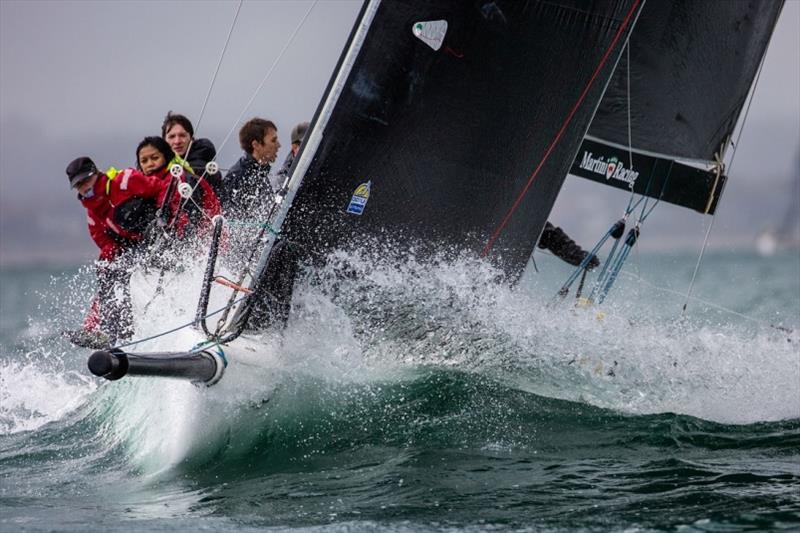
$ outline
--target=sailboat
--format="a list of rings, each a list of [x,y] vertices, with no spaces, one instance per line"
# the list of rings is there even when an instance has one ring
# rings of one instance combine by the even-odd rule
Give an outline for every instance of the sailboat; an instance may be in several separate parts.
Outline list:
[[[769,226],[761,230],[755,239],[755,248],[757,253],[765,258],[773,255],[780,250],[800,248],[800,205],[797,200],[800,196],[800,162],[800,152],[798,152],[795,167],[796,174],[788,187],[788,204],[785,209],[780,222],[777,226]]]
[[[364,3],[275,208],[262,235],[260,253],[240,283],[232,284],[224,321],[214,330],[206,326],[209,296],[214,282],[221,220],[212,244],[195,325],[206,339],[185,352],[136,354],[113,348],[93,353],[88,364],[93,374],[114,380],[130,374],[180,378],[210,385],[222,379],[227,365],[255,357],[259,341],[249,333],[254,307],[268,300],[279,272],[291,271],[296,260],[312,265],[335,250],[367,250],[385,258],[412,252],[422,260],[467,254],[489,261],[513,284],[524,271],[568,173],[713,215],[725,186],[724,155],[782,7],[782,0],[763,2],[691,0],[646,3],[641,0],[573,1],[464,1],[369,0]],[[287,241],[301,254],[285,253]]]

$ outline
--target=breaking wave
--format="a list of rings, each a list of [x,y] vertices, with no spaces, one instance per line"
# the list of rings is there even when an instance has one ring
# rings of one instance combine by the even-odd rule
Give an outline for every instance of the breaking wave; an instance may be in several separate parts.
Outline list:
[[[0,431],[5,434],[30,431],[60,419],[68,425],[92,416],[109,450],[122,446],[134,466],[151,475],[183,469],[203,471],[223,458],[220,468],[268,468],[280,455],[291,463],[358,446],[431,440],[430,445],[510,448],[560,441],[566,431],[602,432],[598,424],[640,427],[640,438],[646,439],[654,424],[673,434],[677,423],[694,439],[697,432],[736,432],[735,426],[791,421],[800,418],[797,333],[665,318],[658,308],[626,304],[589,309],[551,300],[552,284],[545,287],[529,275],[511,289],[500,271],[470,256],[422,262],[411,255],[400,261],[367,253],[336,252],[325,267],[302,278],[295,293],[292,316],[283,335],[271,330],[251,340],[254,359],[231,362],[223,382],[209,389],[171,380],[136,379],[101,385],[84,372],[86,352],[67,347],[56,333],[64,319],[54,318],[37,327],[42,345],[25,360],[6,358],[0,371]],[[199,259],[165,281],[156,297],[156,278],[134,275],[133,297],[137,309],[149,304],[149,312],[137,319],[137,334],[145,337],[192,321],[204,265]],[[83,273],[54,291],[62,309],[80,309],[90,294],[91,280]],[[186,349],[200,340],[196,332],[187,329],[137,346],[137,351]],[[210,308],[225,301],[227,294],[218,293]]]

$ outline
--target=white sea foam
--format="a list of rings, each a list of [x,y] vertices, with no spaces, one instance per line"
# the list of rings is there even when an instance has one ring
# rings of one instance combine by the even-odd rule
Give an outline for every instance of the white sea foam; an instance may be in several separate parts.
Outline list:
[[[86,376],[71,371],[65,372],[52,369],[43,370],[41,358],[27,357],[22,360],[0,360],[0,434],[9,434],[35,430],[50,422],[58,420],[82,405],[96,388],[94,382]],[[47,353],[41,353],[41,357],[48,357]]]
[[[537,394],[578,401],[633,414],[673,412],[720,422],[740,424],[800,417],[800,341],[799,335],[771,328],[744,327],[734,320],[727,324],[709,324],[701,320],[666,319],[656,300],[627,301],[622,305],[586,309],[574,308],[570,302],[552,307],[542,288],[523,284],[515,289],[497,281],[501,274],[484,263],[465,258],[431,265],[417,263],[412,256],[400,264],[355,255],[337,256],[352,269],[352,281],[339,288],[340,300],[356,317],[366,358],[385,362],[389,358],[409,364],[445,365],[499,377]]]
[[[133,462],[149,474],[165,471],[189,457],[197,458],[220,449],[220,443],[233,443],[244,452],[260,426],[260,409],[276,389],[306,377],[340,383],[403,380],[422,367],[439,366],[477,373],[539,395],[578,401],[631,414],[673,412],[725,423],[747,423],[800,417],[800,338],[771,328],[743,328],[734,322],[719,324],[665,319],[657,302],[632,299],[624,304],[582,310],[571,305],[547,306],[554,288],[526,278],[515,288],[509,288],[499,271],[471,257],[443,260],[433,265],[416,261],[412,253],[399,263],[359,254],[337,253],[329,267],[299,283],[287,331],[242,338],[225,351],[230,363],[223,381],[208,389],[179,381],[155,379],[133,379],[107,384],[94,394],[99,381],[82,373],[56,368],[40,352],[22,362],[6,359],[0,367],[0,431],[8,433],[35,429],[90,401],[113,439],[125,443]],[[131,285],[139,339],[192,322],[205,264],[200,259],[177,274],[167,274],[156,296],[157,276],[136,274]],[[131,351],[187,350],[203,339],[195,329],[188,328],[132,347]],[[208,310],[223,307],[230,292],[216,287]]]

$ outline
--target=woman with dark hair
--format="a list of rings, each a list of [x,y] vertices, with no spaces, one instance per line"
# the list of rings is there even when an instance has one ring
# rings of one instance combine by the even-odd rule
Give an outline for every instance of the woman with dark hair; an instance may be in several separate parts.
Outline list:
[[[181,172],[177,178],[179,183],[186,183],[192,187],[193,191],[191,198],[186,201],[180,197],[177,185],[174,189],[174,194],[168,203],[170,207],[183,205],[189,222],[195,227],[208,228],[213,217],[221,213],[219,201],[213,189],[205,180],[201,180],[195,175],[176,157],[167,141],[160,137],[148,136],[143,139],[137,147],[136,152],[137,168],[147,176],[151,176],[165,182],[175,179],[171,169],[176,164],[180,166]]]
[[[186,162],[191,168],[191,172],[198,176],[204,176],[219,196],[222,176],[219,171],[212,173],[206,172],[206,164],[216,159],[216,150],[212,142],[206,138],[195,139],[193,126],[190,120],[184,115],[169,111],[165,117],[161,128],[162,136],[167,142],[174,154],[180,158],[182,163]]]

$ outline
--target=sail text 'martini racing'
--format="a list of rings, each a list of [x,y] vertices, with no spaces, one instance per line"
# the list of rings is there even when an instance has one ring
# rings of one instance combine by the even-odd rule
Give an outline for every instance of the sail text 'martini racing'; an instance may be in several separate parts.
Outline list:
[[[631,185],[634,184],[639,175],[639,172],[624,167],[624,163],[615,157],[610,158],[607,162],[603,156],[595,158],[591,152],[584,151],[580,165],[580,168],[605,176],[606,179],[613,179],[625,182]]]

